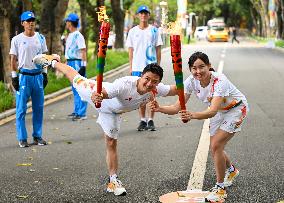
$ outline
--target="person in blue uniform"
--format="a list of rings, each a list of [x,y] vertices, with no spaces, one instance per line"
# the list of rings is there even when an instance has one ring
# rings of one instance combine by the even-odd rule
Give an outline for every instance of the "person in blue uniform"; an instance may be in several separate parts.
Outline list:
[[[65,57],[67,60],[67,65],[71,66],[74,69],[81,75],[85,77],[86,77],[86,64],[87,66],[86,57],[87,59],[86,52],[86,47],[85,40],[82,34],[78,31],[79,25],[79,19],[78,15],[74,13],[70,13],[66,19],[65,20],[66,24],[66,28],[69,32],[69,34],[66,40]],[[87,102],[81,100],[81,99],[76,89],[75,89],[72,84],[72,88],[74,97],[74,108],[72,113],[67,116],[71,118],[74,121],[82,120],[86,119]]]
[[[17,35],[12,38],[10,51],[11,61],[11,68],[12,84],[16,92],[16,132],[20,148],[29,147],[27,140],[27,133],[25,119],[27,107],[27,103],[31,97],[32,105],[33,143],[37,145],[47,145],[46,141],[42,139],[43,110],[44,104],[44,89],[48,82],[47,75],[47,69],[33,63],[32,60],[37,54],[48,52],[45,38],[43,35],[35,31],[35,16],[33,12],[29,11],[24,11],[21,16],[21,23],[25,31]]]

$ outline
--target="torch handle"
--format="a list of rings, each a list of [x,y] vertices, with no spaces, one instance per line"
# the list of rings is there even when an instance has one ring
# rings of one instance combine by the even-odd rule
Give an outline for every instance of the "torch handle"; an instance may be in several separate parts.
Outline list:
[[[97,75],[97,93],[100,94],[101,94],[102,90],[102,82],[103,78],[102,75]],[[96,108],[100,108],[101,107],[101,103],[95,103]]]
[[[173,66],[176,84],[181,110],[186,110],[184,92],[183,79],[182,66],[181,49],[181,45],[180,36],[178,35],[171,35],[170,37],[171,49],[171,53]],[[181,120],[185,123],[189,121],[187,120]]]
[[[108,40],[110,29],[110,24],[107,22],[102,22],[100,29],[100,35],[98,51],[97,56],[97,70],[96,68],[97,74],[97,93],[101,94],[102,89],[103,75],[104,70],[105,62],[107,47]],[[100,108],[101,107],[101,103],[95,103],[96,108]]]

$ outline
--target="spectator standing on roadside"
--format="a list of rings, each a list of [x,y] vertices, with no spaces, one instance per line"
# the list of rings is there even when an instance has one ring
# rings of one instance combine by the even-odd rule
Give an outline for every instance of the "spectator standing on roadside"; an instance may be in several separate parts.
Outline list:
[[[148,23],[150,16],[150,11],[148,7],[142,4],[137,11],[137,15],[139,19],[139,25],[136,26],[130,29],[128,35],[126,45],[129,49],[129,54],[130,72],[132,76],[136,76],[141,77],[143,69],[149,64],[154,63],[160,64],[161,58],[161,45],[163,45],[161,35],[156,27],[151,25]],[[153,119],[154,117],[154,112],[149,111],[149,119],[146,118],[146,105],[141,105],[139,109],[140,121],[139,125],[137,129],[139,131],[147,130],[156,131]]]
[[[78,31],[79,25],[79,19],[78,15],[74,13],[70,13],[66,19],[65,18],[66,25],[66,29],[70,32],[66,40],[65,57],[67,60],[67,65],[71,66],[74,69],[81,75],[84,77],[86,77],[87,56],[86,51],[86,47],[85,40],[82,34]],[[72,119],[74,121],[83,120],[87,119],[86,115],[87,107],[87,102],[81,100],[81,99],[77,91],[74,87],[72,84],[72,89],[74,97],[74,108],[72,113],[67,116]]]

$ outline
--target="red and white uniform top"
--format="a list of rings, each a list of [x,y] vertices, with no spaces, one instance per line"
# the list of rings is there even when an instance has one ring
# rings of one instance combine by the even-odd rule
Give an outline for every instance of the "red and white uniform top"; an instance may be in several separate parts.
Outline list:
[[[211,101],[213,97],[223,97],[223,102],[219,110],[221,112],[226,112],[241,104],[245,105],[248,111],[248,105],[247,100],[243,93],[240,92],[228,79],[224,74],[219,73],[215,72],[211,72],[211,77],[209,85],[205,87],[200,86],[200,81],[196,79],[191,75],[184,81],[184,88],[185,94],[192,95],[190,94],[195,94],[199,100],[200,100],[206,104],[210,107]]]

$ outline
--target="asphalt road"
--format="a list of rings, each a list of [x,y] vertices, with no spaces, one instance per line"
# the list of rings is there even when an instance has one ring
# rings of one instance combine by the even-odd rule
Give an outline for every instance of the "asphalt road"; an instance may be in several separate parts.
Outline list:
[[[119,176],[128,191],[127,196],[117,197],[104,192],[107,180],[104,139],[102,135],[102,130],[96,122],[97,112],[89,106],[87,121],[73,122],[66,117],[72,110],[72,96],[58,102],[45,107],[44,126],[43,137],[51,143],[47,146],[34,146],[23,149],[18,148],[15,136],[15,122],[13,121],[0,127],[1,140],[0,145],[0,202],[122,202],[145,203],[158,201],[159,196],[168,192],[186,189],[204,121],[192,121],[185,125],[175,116],[156,114],[155,123],[158,130],[154,132],[136,132],[139,119],[137,111],[124,114],[118,146],[119,150]],[[199,42],[195,45],[184,46],[182,50],[184,75],[188,77],[187,59],[194,51],[199,50],[206,52],[209,56],[212,64],[216,69],[221,58],[222,50],[226,50],[224,60],[224,72],[233,83],[246,95],[250,105],[250,111],[246,122],[243,126],[243,131],[235,136],[228,145],[226,150],[241,171],[235,185],[228,189],[228,203],[243,202],[277,202],[284,199],[283,173],[284,163],[283,155],[284,137],[284,107],[283,103],[284,97],[284,53],[261,47],[253,43],[241,42],[241,44]],[[173,84],[174,80],[170,54],[168,50],[162,56],[162,65],[165,71],[163,83]],[[210,156],[208,158],[203,189],[208,190],[215,184],[215,178],[212,160]],[[186,106],[193,111],[202,110],[205,106],[193,98]],[[175,101],[177,97],[159,98],[161,103],[168,104]],[[27,117],[27,127],[31,141],[31,113]],[[31,166],[16,166],[24,163],[31,163]],[[116,77],[128,74],[126,72]]]

